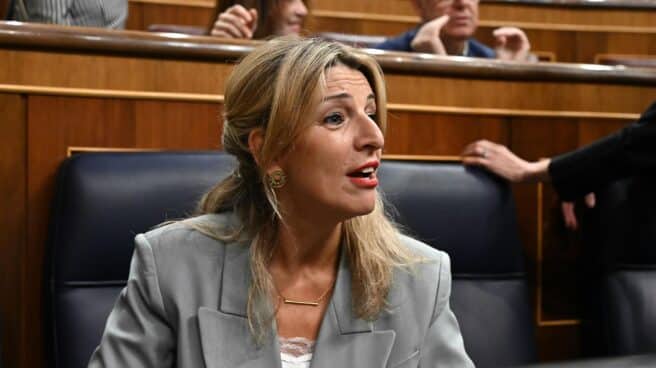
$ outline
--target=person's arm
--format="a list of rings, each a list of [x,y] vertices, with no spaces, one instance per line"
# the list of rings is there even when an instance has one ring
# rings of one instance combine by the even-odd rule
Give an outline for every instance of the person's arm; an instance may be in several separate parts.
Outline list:
[[[69,11],[73,2],[72,0],[21,0],[17,2],[18,12],[21,18],[26,18],[21,20],[25,21],[64,25],[71,25],[72,21]]]
[[[450,260],[447,254],[442,252],[439,264],[440,265],[438,287],[434,309],[428,332],[420,350],[420,367],[461,367],[463,368],[474,367],[473,363],[467,354],[464,347],[464,343],[456,317],[450,307],[451,283],[451,275]]]
[[[504,145],[499,144],[485,140],[479,140],[466,146],[462,153],[463,163],[466,165],[481,166],[494,173],[512,182],[518,183],[527,182],[550,181],[548,168],[551,160],[545,159],[534,162],[527,161],[517,156]]]
[[[489,141],[481,140],[468,145],[463,152],[463,164],[469,165],[481,166],[510,181],[517,183],[526,182],[551,181],[549,169],[551,165],[551,159],[545,159],[535,162],[531,162],[524,160],[517,156],[506,147]],[[578,229],[578,223],[574,209],[574,203],[570,201],[561,202],[561,211],[563,215],[563,219],[566,227],[573,230]],[[585,196],[585,202],[588,207],[594,207],[595,203],[594,193],[590,193]]]
[[[162,295],[159,287],[156,267],[152,248],[145,236],[139,234],[135,240],[135,249],[130,268],[128,283],[121,293],[108,318],[100,344],[91,357],[88,368],[119,367],[129,367],[133,368],[148,367],[170,367],[174,366],[175,348],[176,344],[174,334],[167,322]]]
[[[656,103],[653,103],[637,122],[609,136],[577,150],[554,157],[548,169],[555,188],[563,200],[572,200],[593,191],[600,186],[627,176],[651,173],[656,172]]]

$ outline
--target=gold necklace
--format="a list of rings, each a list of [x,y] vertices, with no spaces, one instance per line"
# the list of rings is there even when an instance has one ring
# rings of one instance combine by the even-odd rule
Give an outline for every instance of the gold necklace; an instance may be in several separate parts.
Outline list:
[[[285,297],[276,289],[277,293],[284,304],[300,305],[307,306],[311,306],[315,307],[319,306],[322,301],[326,296],[330,290],[332,290],[334,286],[335,281],[334,279],[330,286],[314,301],[303,301],[299,300],[289,299]]]

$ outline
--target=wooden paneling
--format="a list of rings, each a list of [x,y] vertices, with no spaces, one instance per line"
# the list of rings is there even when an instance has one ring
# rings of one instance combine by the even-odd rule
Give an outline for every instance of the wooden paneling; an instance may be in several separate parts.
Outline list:
[[[487,139],[505,144],[509,144],[509,127],[505,118],[493,117],[484,117],[472,115],[466,115],[415,113],[391,110],[388,115],[388,129],[386,137],[385,153],[390,154],[425,155],[459,155],[466,144],[479,139]]]
[[[27,310],[18,302],[22,299],[24,290],[21,285],[25,272],[26,221],[26,186],[27,174],[26,149],[25,102],[22,96],[15,94],[0,94],[0,111],[2,115],[2,134],[0,134],[0,193],[2,193],[2,210],[0,210],[0,323],[1,327],[0,340],[2,344],[2,355],[0,361],[3,367],[20,367],[20,357],[13,353],[22,345],[26,331],[23,323],[27,317]]]
[[[377,14],[396,15],[415,15],[415,11],[411,1],[415,0],[389,0],[385,1],[369,0],[360,0],[356,1],[348,0],[312,0],[312,10],[327,10],[349,12],[357,12]]]
[[[6,19],[7,16],[9,12],[10,11],[9,6],[12,2],[9,0],[0,0],[0,19]]]
[[[147,30],[149,25],[158,24],[191,25],[195,26],[208,27],[211,23],[214,12],[214,8],[211,3],[190,6],[182,2],[178,4],[173,4],[150,2],[143,2],[129,1],[129,14],[126,29],[135,30]]]
[[[606,8],[595,6],[583,6],[577,7],[553,5],[495,3],[481,2],[479,8],[479,18],[486,21],[504,22],[511,24],[518,22],[523,23],[540,23],[558,25],[575,25],[580,26],[584,25],[595,26],[652,27],[656,24],[656,14],[653,9]]]
[[[387,74],[388,99],[391,103],[400,104],[435,106],[451,106],[471,109],[482,108],[497,109],[497,113],[510,115],[517,111],[534,110],[562,112],[588,111],[605,112],[620,112],[641,111],[656,98],[656,90],[652,87],[617,85],[605,85],[601,89],[599,85],[584,83],[566,83],[542,81],[518,81],[478,80],[458,78]]]
[[[138,61],[130,57],[99,57],[92,55],[79,54],[13,51],[0,49],[0,60],[6,61],[5,68],[0,68],[0,79],[2,83],[33,86],[64,86],[74,88],[85,88],[105,90],[172,92],[222,95],[222,86],[232,67],[226,64],[205,62],[185,62],[173,60],[142,59]],[[85,68],[76,68],[75,65],[85,65]],[[38,69],[40,73],[33,73]]]
[[[42,267],[38,267],[44,258],[44,247],[50,207],[53,193],[55,176],[58,165],[65,159],[69,147],[125,148],[194,149],[220,149],[220,106],[216,104],[183,103],[152,101],[44,96],[30,96],[28,100],[28,178],[28,236],[23,258],[24,266],[30,272],[24,272],[24,296],[15,300],[30,317],[22,319],[24,338],[21,351],[24,361],[23,367],[41,367],[41,347],[43,341],[42,330]]]
[[[534,50],[551,51],[556,55],[557,62],[571,62],[594,63],[596,55],[605,53],[610,54],[626,54],[645,55],[656,54],[656,33],[647,33],[637,30],[630,32],[586,32],[570,30],[548,29],[536,29],[524,28]],[[476,36],[480,41],[490,45],[495,44],[491,32],[498,27],[494,26],[482,26],[478,28]]]

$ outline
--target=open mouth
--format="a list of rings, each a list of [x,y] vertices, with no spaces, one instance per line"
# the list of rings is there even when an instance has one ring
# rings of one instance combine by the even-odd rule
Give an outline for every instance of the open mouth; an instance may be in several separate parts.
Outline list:
[[[372,166],[369,166],[352,172],[346,175],[353,178],[372,178],[376,172],[376,168]]]

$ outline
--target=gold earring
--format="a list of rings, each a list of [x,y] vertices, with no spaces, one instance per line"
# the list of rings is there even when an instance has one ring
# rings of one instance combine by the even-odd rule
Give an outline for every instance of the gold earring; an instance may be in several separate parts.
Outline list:
[[[268,174],[268,178],[269,184],[273,189],[278,189],[283,187],[286,183],[286,175],[283,170],[279,169],[277,169]]]

